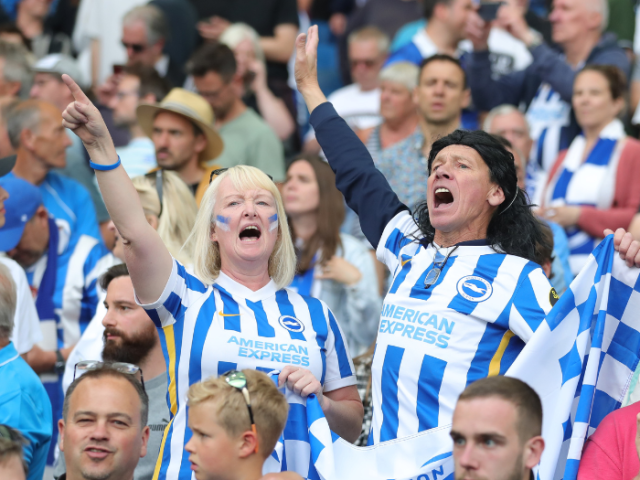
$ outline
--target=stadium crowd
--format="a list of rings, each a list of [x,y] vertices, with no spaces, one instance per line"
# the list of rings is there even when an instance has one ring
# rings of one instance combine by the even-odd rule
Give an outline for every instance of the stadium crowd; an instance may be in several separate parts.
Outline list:
[[[455,479],[531,479],[545,449],[541,392],[506,374],[539,328],[608,234],[629,270],[640,268],[640,32],[640,2],[629,0],[49,0],[0,0],[0,479],[66,480],[295,480],[307,476],[294,467],[300,450],[278,442],[286,425],[303,422],[289,398],[315,396],[334,435],[360,447],[395,441],[444,426],[450,431]],[[633,480],[640,478],[640,339],[623,396],[609,415],[591,424],[581,457],[577,479]],[[268,471],[270,459],[285,454],[282,472]]]

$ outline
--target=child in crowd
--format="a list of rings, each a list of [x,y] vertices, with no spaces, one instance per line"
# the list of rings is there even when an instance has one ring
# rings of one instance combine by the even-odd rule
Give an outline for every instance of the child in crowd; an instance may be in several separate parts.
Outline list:
[[[185,447],[190,454],[190,461],[197,480],[236,479],[257,480],[261,478],[263,465],[274,449],[286,423],[288,411],[288,404],[284,396],[266,374],[254,370],[247,369],[240,371],[231,371],[218,378],[211,378],[191,386],[188,392],[189,418],[188,423],[193,435]]]

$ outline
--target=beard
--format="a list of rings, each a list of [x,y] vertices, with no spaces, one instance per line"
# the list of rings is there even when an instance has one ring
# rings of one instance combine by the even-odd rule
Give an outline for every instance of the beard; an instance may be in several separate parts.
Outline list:
[[[105,328],[103,337],[104,343],[103,354],[103,360],[109,362],[121,362],[139,365],[148,355],[158,342],[154,325],[150,325],[136,335],[128,336],[118,329],[111,327]],[[115,335],[120,338],[107,340],[107,335]]]

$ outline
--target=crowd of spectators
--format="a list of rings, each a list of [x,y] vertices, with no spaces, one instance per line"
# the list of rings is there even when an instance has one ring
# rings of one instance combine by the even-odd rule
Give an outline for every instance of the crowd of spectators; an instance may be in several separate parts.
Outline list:
[[[304,397],[316,394],[334,432],[355,445],[375,444],[451,423],[456,477],[528,478],[542,455],[541,408],[535,392],[518,380],[483,378],[504,372],[609,230],[623,229],[640,242],[640,69],[640,3],[628,0],[153,0],[0,0],[0,478],[56,479],[107,478],[146,480],[191,478],[189,457],[197,478],[258,478],[287,420],[287,403],[263,372],[280,369],[279,384]],[[636,402],[605,418],[586,443],[579,478],[634,479],[639,475],[640,432],[636,437]],[[454,255],[459,267],[501,286],[513,303],[506,320],[473,315],[444,289]],[[488,323],[503,338],[516,337],[497,372],[480,360],[464,363],[484,347],[489,360],[500,347],[479,339]],[[438,358],[452,334],[444,314],[454,323],[475,322],[455,349],[456,360]],[[389,318],[415,324],[420,308],[433,312],[437,331],[408,324],[402,334],[388,331]],[[287,354],[263,350],[254,362],[239,345],[263,345],[264,336],[290,345]],[[512,450],[490,460],[477,444],[479,436]],[[463,386],[443,376],[447,363],[470,371]],[[505,258],[499,273],[486,258],[497,253]],[[532,292],[552,288],[549,301]],[[297,475],[285,471],[275,478],[295,480]]]

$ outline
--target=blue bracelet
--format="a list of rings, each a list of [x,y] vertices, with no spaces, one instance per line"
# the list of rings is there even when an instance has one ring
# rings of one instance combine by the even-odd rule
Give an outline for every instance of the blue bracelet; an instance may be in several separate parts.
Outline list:
[[[94,170],[103,171],[107,171],[112,170],[118,167],[121,163],[120,157],[118,155],[118,160],[115,164],[107,165],[97,164],[91,161],[90,162],[90,167],[94,169]]]

